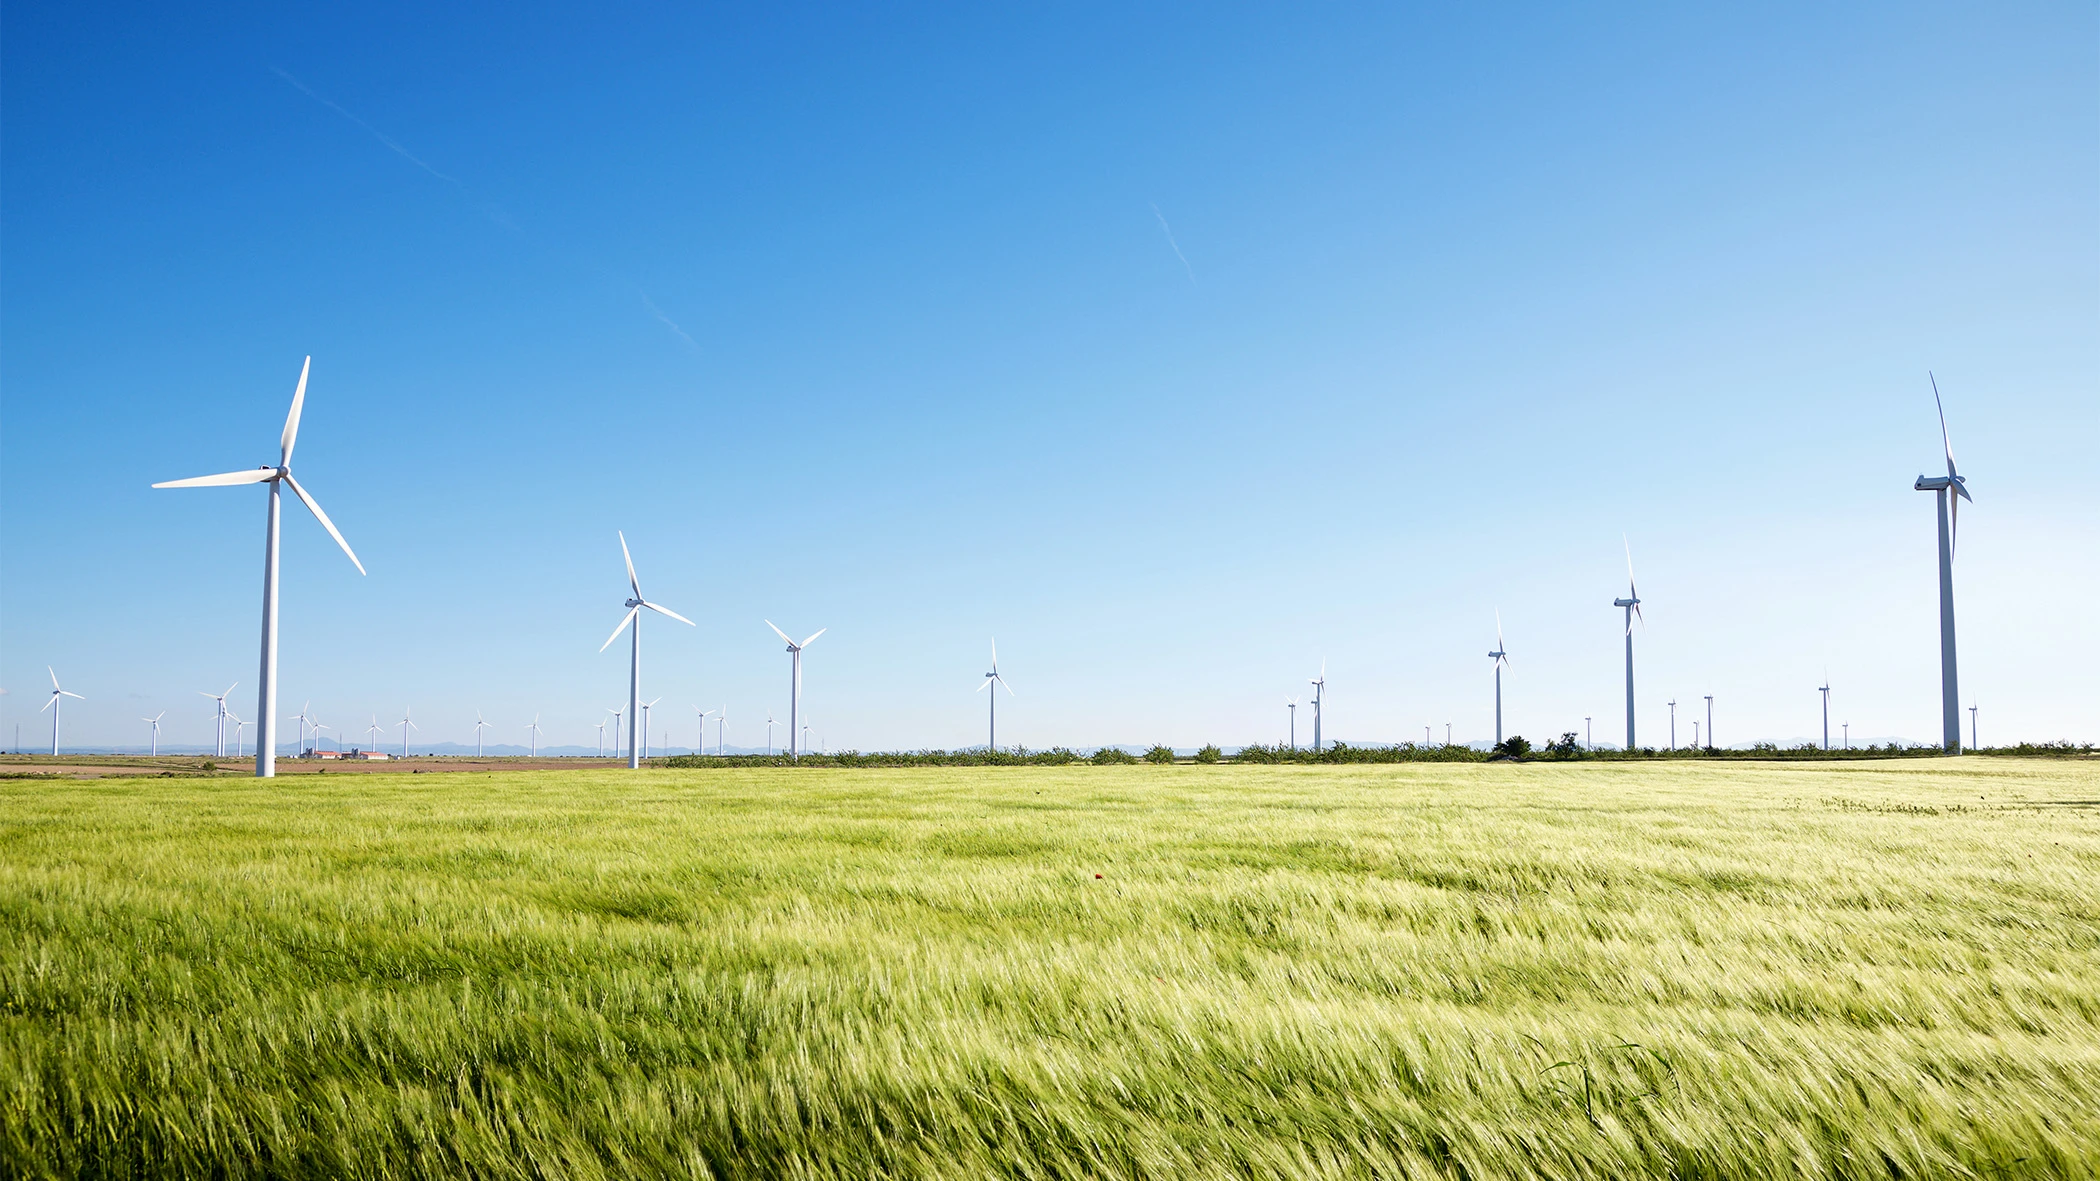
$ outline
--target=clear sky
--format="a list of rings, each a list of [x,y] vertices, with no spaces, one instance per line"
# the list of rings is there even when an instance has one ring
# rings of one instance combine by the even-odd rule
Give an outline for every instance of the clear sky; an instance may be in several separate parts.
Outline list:
[[[270,463],[302,357],[315,358],[296,468],[371,570],[360,578],[307,513],[286,501],[281,706],[355,728],[414,708],[423,741],[470,742],[477,708],[511,744],[538,712],[549,743],[586,745],[627,688],[624,645],[598,653],[627,596],[615,529],[627,531],[646,592],[700,625],[649,624],[642,675],[688,745],[693,703],[728,707],[731,744],[761,744],[766,711],[786,717],[788,658],[762,619],[808,634],[805,706],[828,747],[953,747],[982,742],[989,638],[1019,695],[1000,704],[1002,744],[1280,741],[1291,696],[1327,662],[1330,737],[1356,742],[1489,737],[1496,609],[1508,641],[1507,729],[1540,740],[1595,719],[1598,740],[1621,738],[1624,536],[1646,608],[1636,640],[1643,742],[1666,741],[1668,702],[1712,695],[1722,743],[1811,736],[1824,674],[1854,738],[1937,739],[1938,665],[1933,500],[1910,483],[1944,466],[1927,370],[1935,371],[1973,506],[1963,514],[1956,568],[1963,684],[1987,743],[2100,735],[2100,18],[2092,4],[1543,8],[942,6],[936,8],[412,6],[95,7],[23,1],[0,22],[0,722],[43,743],[48,664],[87,701],[67,703],[66,744],[143,743],[141,716],[167,709],[164,742],[207,741],[212,689],[253,718],[265,492],[256,487],[151,492],[150,482]]]

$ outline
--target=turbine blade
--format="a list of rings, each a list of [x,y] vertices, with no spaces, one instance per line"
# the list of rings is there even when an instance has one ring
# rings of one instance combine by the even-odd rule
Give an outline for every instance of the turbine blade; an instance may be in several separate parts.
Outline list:
[[[265,482],[276,477],[278,469],[266,467],[155,483],[151,488],[172,488],[240,485]]]
[[[53,707],[57,702],[57,695],[53,694],[38,711],[40,713]]]
[[[59,682],[55,675],[55,670],[52,666],[47,666],[47,673],[49,673],[55,691],[60,688]]]
[[[601,653],[616,639],[622,634],[630,623],[634,620],[640,609],[638,606],[630,609],[624,617],[621,623],[602,645],[600,649]]]
[[[696,626],[692,621],[661,605],[650,602],[644,601],[643,605],[654,611],[692,626]]]
[[[230,686],[221,696],[229,695],[232,693],[233,689],[237,687],[238,682],[236,682]]]
[[[776,632],[776,633],[783,641],[791,646],[794,646],[793,641],[787,634],[783,632],[775,625],[771,624],[770,620],[766,620],[767,626]]]
[[[1011,697],[1015,694],[1011,688],[1010,684],[1004,681],[1003,677],[995,677],[994,679],[998,682],[999,686],[1007,691]]]
[[[307,383],[311,360],[310,355],[305,359],[281,438],[281,454],[280,467],[288,466],[295,446],[303,405],[303,398]]]
[[[980,692],[992,684],[992,678],[986,677],[981,679],[980,683],[974,692]]]
[[[287,473],[284,479],[298,497],[319,521],[362,575],[366,573],[361,563],[330,519],[312,497]]]
[[[627,572],[629,576],[633,597],[638,599],[642,598],[640,592],[629,549],[624,539],[624,531],[617,531],[620,541]]]
[[[1949,477],[1953,478],[1956,474],[1956,465],[1951,449],[1951,440],[1946,426],[1943,403],[1936,385],[1936,378],[1928,370],[1928,376],[1934,391],[1936,407],[1942,428],[1944,449]]]
[[[83,696],[74,692],[61,690],[58,695],[84,700]]]
[[[795,645],[799,648],[805,648],[816,639],[827,631],[829,628],[824,628],[812,634],[798,645]]]

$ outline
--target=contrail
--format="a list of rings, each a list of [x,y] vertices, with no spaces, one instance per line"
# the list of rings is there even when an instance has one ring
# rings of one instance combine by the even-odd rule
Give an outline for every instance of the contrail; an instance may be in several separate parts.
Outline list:
[[[1192,268],[1185,256],[1180,250],[1169,225],[1155,203],[1151,203],[1151,207],[1159,221],[1170,245],[1179,260],[1183,262],[1184,266],[1192,285],[1196,285]]]
[[[647,294],[638,290],[643,302],[651,313],[696,352],[700,351],[700,346],[684,329],[661,310]]]
[[[271,70],[289,84],[359,126],[377,139],[388,148],[434,176],[456,186],[460,186],[462,182],[439,171],[407,150],[400,144],[373,126],[341,106],[310,88],[284,70],[273,65]]]

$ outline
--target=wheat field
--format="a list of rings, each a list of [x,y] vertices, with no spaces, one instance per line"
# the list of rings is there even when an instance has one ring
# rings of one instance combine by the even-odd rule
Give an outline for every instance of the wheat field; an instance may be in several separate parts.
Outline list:
[[[0,1172],[17,1177],[1407,1177],[1474,1178],[2089,1177],[2100,1173],[2100,762],[1971,758],[1898,762],[672,770],[0,782]]]

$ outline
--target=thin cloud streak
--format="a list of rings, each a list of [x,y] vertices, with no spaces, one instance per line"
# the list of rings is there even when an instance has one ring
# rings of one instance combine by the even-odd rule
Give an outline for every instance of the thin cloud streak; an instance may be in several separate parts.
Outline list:
[[[459,180],[441,172],[409,151],[399,143],[359,117],[333,101],[321,95],[281,68],[273,65],[272,72],[303,93],[326,106],[366,131],[391,150],[439,179],[454,185],[463,187]]]
[[[1163,230],[1170,245],[1178,259],[1182,262],[1191,284],[1196,285],[1192,267],[1179,247],[1171,228],[1155,203],[1149,203]]]
[[[658,307],[646,292],[641,292],[637,289],[642,301],[651,313],[696,352],[700,351],[700,346],[685,330]]]

